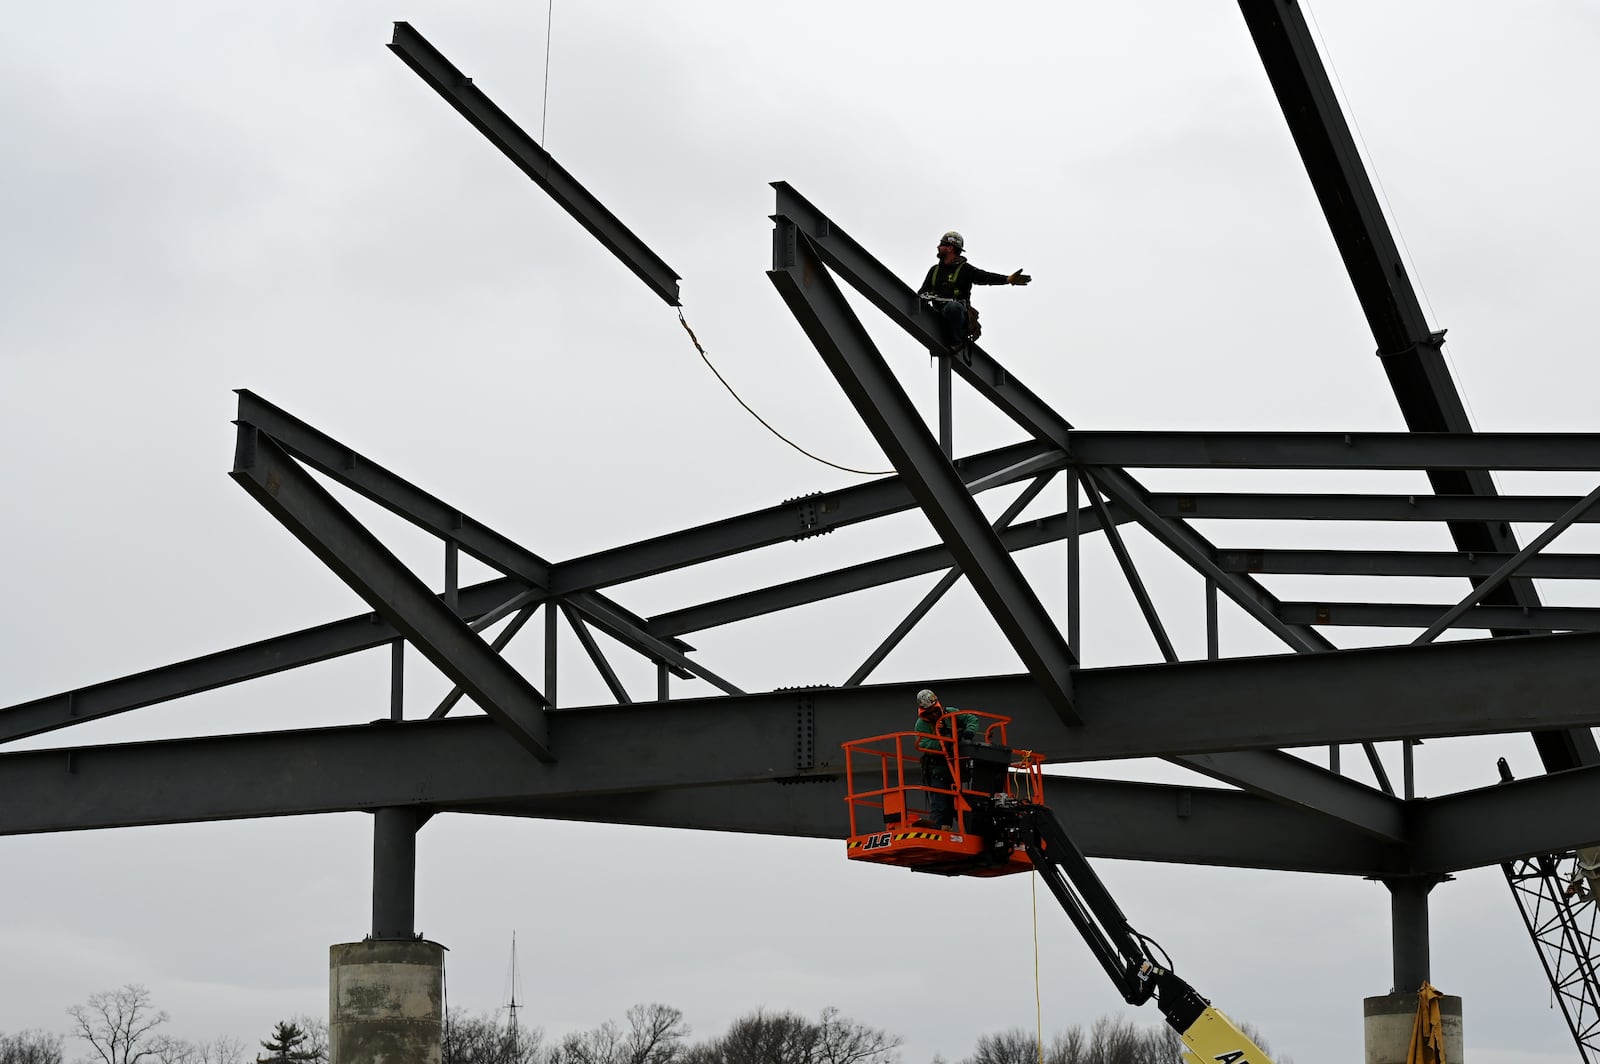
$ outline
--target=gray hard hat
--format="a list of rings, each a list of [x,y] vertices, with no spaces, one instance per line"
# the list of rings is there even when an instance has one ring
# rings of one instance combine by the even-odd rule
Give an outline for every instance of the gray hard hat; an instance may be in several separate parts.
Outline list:
[[[930,708],[938,704],[938,698],[931,689],[923,689],[917,693],[917,702],[919,709],[925,709]]]
[[[949,244],[958,251],[964,250],[964,239],[960,233],[952,230],[944,233],[940,240],[940,244]]]

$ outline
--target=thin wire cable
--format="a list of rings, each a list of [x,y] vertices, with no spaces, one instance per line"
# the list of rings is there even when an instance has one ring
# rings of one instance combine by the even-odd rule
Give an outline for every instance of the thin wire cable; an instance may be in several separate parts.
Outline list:
[[[547,35],[543,84],[540,147],[546,147],[546,126],[548,110],[548,91],[550,64],[553,9],[553,0],[549,0],[547,7]]]
[[[1036,1008],[1036,1040],[1038,1052],[1039,1064],[1044,1064],[1044,1053],[1042,1039],[1042,1002],[1040,988],[1040,974],[1037,905],[1037,876],[1029,875],[1032,899],[1033,943]]]
[[[1317,37],[1320,50],[1326,60],[1345,111],[1348,116],[1383,203],[1384,209],[1399,241],[1407,266],[1426,307],[1429,319],[1436,325],[1439,321],[1414,257],[1410,251],[1396,212],[1388,196],[1372,152],[1366,142],[1349,95],[1343,85],[1329,47],[1309,1],[1302,4],[1311,16],[1312,26]],[[1476,424],[1478,420],[1461,374],[1445,345],[1441,343],[1440,350],[1449,365],[1472,423]]]
[[[746,411],[771,433],[795,450],[820,463],[841,471],[866,476],[892,475],[895,471],[866,471],[838,464],[816,455],[788,438],[771,425],[743,400],[712,363],[696,335],[685,319],[682,309],[678,308],[678,315],[680,322],[704,362],[726,389]]]

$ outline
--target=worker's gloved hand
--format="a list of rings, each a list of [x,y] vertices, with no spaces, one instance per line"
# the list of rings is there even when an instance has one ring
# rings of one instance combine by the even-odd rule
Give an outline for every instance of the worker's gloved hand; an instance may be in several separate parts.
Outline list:
[[[1031,276],[1020,270],[1019,270],[1007,276],[1007,283],[1012,285],[1025,286],[1031,282]]]

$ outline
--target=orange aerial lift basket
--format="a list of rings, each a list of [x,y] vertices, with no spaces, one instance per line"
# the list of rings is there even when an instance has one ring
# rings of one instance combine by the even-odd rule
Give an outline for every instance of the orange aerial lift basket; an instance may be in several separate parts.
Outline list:
[[[1007,746],[1008,717],[963,709],[958,712],[978,717],[982,729],[978,742],[966,742],[908,730],[844,742],[849,820],[848,858],[947,875],[997,876],[1034,869],[1021,844],[986,832],[990,811],[998,805],[1043,805],[1042,755]],[[952,785],[942,788],[925,782],[924,757],[945,768]],[[922,749],[918,742],[934,739],[938,750]]]

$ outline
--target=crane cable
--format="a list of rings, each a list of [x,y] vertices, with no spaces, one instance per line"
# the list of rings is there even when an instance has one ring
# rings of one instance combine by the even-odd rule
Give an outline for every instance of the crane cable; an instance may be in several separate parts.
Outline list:
[[[678,307],[678,319],[700,356],[729,394],[767,430],[795,450],[819,463],[841,471],[864,476],[880,476],[891,475],[896,471],[868,471],[846,466],[830,461],[811,452],[781,433],[745,402],[712,363],[696,335],[687,322],[681,307]]]

